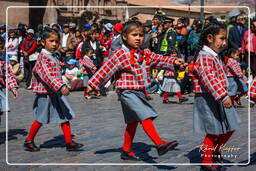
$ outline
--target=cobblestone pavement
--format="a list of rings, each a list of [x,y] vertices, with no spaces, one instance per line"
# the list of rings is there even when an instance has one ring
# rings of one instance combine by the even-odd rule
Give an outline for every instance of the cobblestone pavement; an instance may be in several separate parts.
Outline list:
[[[145,164],[143,165],[124,165],[133,163],[120,160],[120,153],[123,141],[123,133],[125,126],[121,110],[120,102],[117,99],[115,92],[109,92],[107,97],[101,97],[98,99],[84,100],[82,96],[83,92],[72,92],[67,98],[76,113],[76,118],[71,121],[72,131],[75,141],[80,142],[85,144],[84,151],[70,152],[65,151],[65,145],[61,129],[59,125],[44,125],[40,130],[35,140],[36,144],[41,146],[41,151],[33,153],[24,151],[22,145],[32,121],[32,106],[34,99],[34,94],[24,89],[20,89],[20,95],[16,100],[10,97],[11,111],[8,115],[8,128],[9,132],[8,141],[8,155],[6,155],[6,142],[0,144],[0,170],[22,171],[33,170],[44,171],[48,170],[59,171],[68,171],[72,170],[81,171],[85,170],[92,171],[151,171],[160,170],[189,171],[195,171],[199,170],[199,166],[189,166],[190,163],[200,163],[200,155],[198,147],[202,141],[202,136],[194,135],[193,130],[192,119],[193,97],[186,104],[162,104],[162,99],[157,95],[152,95],[153,99],[151,102],[160,115],[154,122],[157,129],[161,137],[166,140],[178,140],[180,144],[175,150],[168,152],[165,156],[158,157],[156,149],[151,141],[146,135],[140,125],[134,140],[133,150],[144,159],[134,164]],[[229,151],[224,151],[226,162],[247,163],[248,157],[248,108],[237,108],[242,121],[240,129],[233,135],[226,147],[239,147],[239,150]],[[246,166],[227,166],[227,171],[238,171],[242,170],[251,171],[256,169],[256,137],[255,118],[256,108],[251,109],[251,148],[250,154],[251,164]],[[2,140],[5,136],[5,117],[3,117],[0,127],[0,136]],[[188,165],[185,166],[178,165],[174,163],[183,163]],[[170,99],[174,101],[178,101],[176,97]],[[245,99],[243,99],[243,104],[247,106]],[[102,164],[89,166],[85,164]],[[39,165],[41,163],[47,164],[47,166]],[[115,166],[110,164],[121,164]],[[9,165],[5,164],[7,160]],[[69,163],[75,163],[75,166]]]

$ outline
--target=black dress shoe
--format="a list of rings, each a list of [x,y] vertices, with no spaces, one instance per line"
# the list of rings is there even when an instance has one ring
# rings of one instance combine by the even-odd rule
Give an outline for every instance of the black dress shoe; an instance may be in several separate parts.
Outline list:
[[[172,103],[168,100],[163,100],[163,104],[169,104]]]
[[[159,146],[157,147],[157,151],[159,156],[163,155],[169,151],[173,149],[177,146],[178,146],[178,142],[176,141],[170,141],[172,142],[168,142],[168,144],[164,145],[163,143]]]
[[[221,155],[221,153],[218,153],[214,154],[214,155],[212,159],[214,163],[223,163],[223,159],[224,160]]]
[[[34,141],[25,141],[24,144],[24,150],[26,151],[35,152],[40,151],[40,148],[35,145]]]
[[[223,171],[227,170],[223,167],[219,165],[220,166],[218,166],[215,168],[211,168],[211,166],[201,166],[200,171]]]
[[[70,143],[67,143],[66,148],[67,151],[76,151],[81,150],[81,148],[85,145],[78,143],[76,143],[76,142],[72,140]]]
[[[184,103],[182,102],[188,101],[188,98],[184,97],[180,99],[179,98],[179,103]]]
[[[127,160],[140,161],[141,161],[140,157],[139,157],[136,155],[129,155],[129,152],[123,151],[120,156],[122,158],[120,159]]]

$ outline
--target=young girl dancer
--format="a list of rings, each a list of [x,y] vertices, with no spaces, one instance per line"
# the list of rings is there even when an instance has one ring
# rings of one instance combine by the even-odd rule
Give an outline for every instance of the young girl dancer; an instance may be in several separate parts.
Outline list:
[[[250,95],[249,93],[251,100],[252,106],[256,104],[256,77],[255,77],[251,84],[250,91]]]
[[[4,92],[3,91],[3,87],[4,89],[6,85],[7,87],[7,89],[13,93],[15,99],[18,95],[18,90],[17,92],[18,85],[16,81],[16,77],[15,76],[12,72],[8,66],[7,70],[8,69],[6,73],[6,63],[0,59],[0,125],[1,123],[1,115],[3,115],[3,113],[9,111],[9,106],[7,105],[6,107],[6,97]]]
[[[237,100],[239,104],[240,98],[240,97],[247,93],[248,91],[247,85],[242,81],[247,79],[242,70],[238,61],[237,63],[237,59],[239,59],[240,50],[231,48],[230,50],[229,48],[228,57],[229,57],[226,66],[226,71],[228,79],[228,89],[229,95],[231,98],[233,104],[234,106],[234,101]],[[237,93],[240,92],[240,94]]]
[[[116,50],[111,56],[109,60],[97,71],[89,81],[89,85],[87,89],[87,93],[94,89],[99,90],[116,72],[117,76],[116,85],[121,103],[125,121],[127,125],[124,135],[123,151],[121,155],[121,159],[126,160],[141,160],[135,153],[131,151],[133,141],[138,123],[140,122],[145,132],[149,136],[156,146],[159,155],[162,155],[174,148],[178,145],[177,141],[166,142],[161,139],[156,130],[152,121],[158,116],[158,114],[149,103],[145,95],[145,89],[149,87],[150,83],[150,67],[155,67],[161,69],[170,69],[174,70],[174,65],[182,65],[183,60],[172,57],[161,56],[154,53],[147,49],[140,49],[143,43],[144,37],[143,25],[137,21],[129,21],[125,23],[122,32],[122,38],[124,43],[121,49]]]
[[[179,99],[179,103],[181,103],[185,101],[188,101],[188,99],[184,97],[183,96],[181,92],[181,88],[178,82],[177,81],[177,71],[167,70],[166,70],[164,74],[164,79],[162,87],[163,92],[164,90],[163,99],[163,103],[170,103],[169,98],[168,100],[169,92],[176,93]],[[170,51],[170,56],[177,57],[177,52],[174,50],[173,49],[171,53]]]
[[[26,151],[36,152],[41,149],[34,144],[34,138],[42,124],[57,123],[61,125],[62,130],[64,134],[66,145],[66,150],[71,151],[80,149],[83,145],[73,141],[71,135],[71,130],[69,120],[73,119],[75,115],[64,96],[69,95],[69,90],[65,84],[61,79],[61,70],[59,62],[54,53],[58,49],[60,37],[58,33],[51,29],[48,29],[43,33],[41,42],[44,47],[41,52],[39,56],[33,71],[31,88],[36,95],[33,107],[33,112],[35,120],[32,125],[28,135],[24,143],[24,147]]]
[[[228,141],[232,134],[239,126],[240,120],[234,108],[233,108],[231,99],[228,95],[227,89],[228,85],[227,77],[224,71],[222,62],[217,54],[225,49],[227,43],[226,36],[227,33],[225,25],[214,23],[206,26],[202,32],[199,44],[201,49],[196,59],[195,66],[195,74],[194,78],[195,92],[195,97],[193,115],[195,133],[207,134],[203,142],[202,151],[202,163],[206,165],[201,166],[201,171],[214,171],[218,169],[213,163],[222,161],[221,154],[221,147]]]

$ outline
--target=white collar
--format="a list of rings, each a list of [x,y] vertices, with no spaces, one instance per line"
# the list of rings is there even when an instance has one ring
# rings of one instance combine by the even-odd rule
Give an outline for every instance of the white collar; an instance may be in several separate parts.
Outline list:
[[[47,55],[52,55],[52,53],[43,48],[41,51],[43,53]]]
[[[123,44],[122,43],[122,48],[126,50],[126,51],[130,51],[130,49],[126,46]]]
[[[219,55],[213,50],[209,47],[205,45],[204,45],[202,50],[207,52],[216,57]]]

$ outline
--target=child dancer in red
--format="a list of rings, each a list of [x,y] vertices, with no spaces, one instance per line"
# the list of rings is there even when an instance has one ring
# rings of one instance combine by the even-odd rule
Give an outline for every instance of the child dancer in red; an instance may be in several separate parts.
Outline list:
[[[256,76],[252,82],[250,89],[250,95],[249,93],[251,101],[252,105],[252,106],[256,104]]]
[[[13,94],[15,99],[18,95],[18,90],[17,92],[18,85],[16,81],[15,75],[12,73],[9,67],[6,73],[6,65],[5,61],[0,60],[0,125],[1,123],[1,115],[3,115],[3,113],[9,111],[9,106],[7,105],[6,107],[6,100],[5,93],[3,91],[3,87],[4,89],[6,84],[8,90],[10,90]]]
[[[240,51],[237,49],[232,49],[229,49],[228,56],[229,57],[227,62],[226,65],[226,70],[228,81],[228,89],[229,95],[231,98],[233,104],[234,106],[234,101],[236,101],[238,105],[241,105],[240,98],[242,96],[248,92],[248,90],[247,86],[244,82],[244,80],[247,80],[246,76],[244,74],[241,69],[240,64],[237,60],[239,57]],[[240,92],[240,94],[237,93]]]
[[[60,37],[58,33],[53,30],[49,30],[44,31],[42,38],[42,44],[44,47],[39,55],[35,66],[33,70],[32,81],[32,89],[36,94],[36,95],[33,107],[33,112],[35,120],[32,125],[28,135],[24,143],[24,150],[32,152],[38,151],[41,149],[34,144],[34,139],[38,131],[43,124],[53,123],[57,123],[61,125],[62,130],[64,134],[66,145],[66,150],[71,151],[80,149],[83,145],[73,141],[71,135],[71,130],[69,120],[71,120],[75,115],[64,96],[69,95],[69,90],[65,84],[61,79],[61,69],[60,64],[54,53],[58,49]]]
[[[129,21],[125,23],[122,32],[122,38],[124,43],[121,49],[116,50],[111,56],[109,60],[99,69],[89,81],[89,85],[87,89],[88,93],[94,89],[98,90],[117,72],[116,85],[121,103],[125,120],[127,126],[124,135],[123,151],[121,155],[121,159],[126,160],[141,160],[135,153],[131,151],[133,141],[138,123],[140,122],[145,132],[151,139],[157,147],[158,154],[162,155],[174,148],[178,145],[177,141],[167,142],[161,139],[156,130],[152,121],[158,116],[158,114],[149,103],[145,95],[145,89],[149,87],[150,83],[150,67],[155,67],[161,69],[174,69],[174,65],[181,65],[184,60],[154,54],[154,53],[147,49],[140,49],[143,43],[144,37],[144,32],[142,24],[137,21]]]
[[[166,70],[164,74],[164,79],[162,87],[162,89],[164,92],[163,97],[164,95],[163,103],[170,103],[170,101],[168,99],[169,92],[176,93],[179,99],[179,103],[181,103],[189,100],[183,96],[181,92],[181,89],[179,83],[177,81],[177,72],[175,71],[170,70]],[[174,49],[170,54],[170,56],[176,57],[177,55],[177,53]]]
[[[202,151],[202,163],[206,164],[208,165],[201,166],[201,171],[213,171],[218,170],[218,167],[212,163],[218,162],[222,162],[221,153],[221,147],[228,141],[232,134],[239,126],[240,120],[234,108],[233,108],[231,99],[228,95],[227,89],[228,85],[227,77],[224,70],[222,62],[217,54],[224,50],[227,44],[226,35],[227,33],[225,25],[217,23],[213,23],[207,25],[202,32],[201,35],[199,44],[201,49],[196,59],[195,66],[195,75],[193,80],[195,87],[195,96],[193,116],[194,124],[194,129],[196,133],[207,134],[203,142]]]

